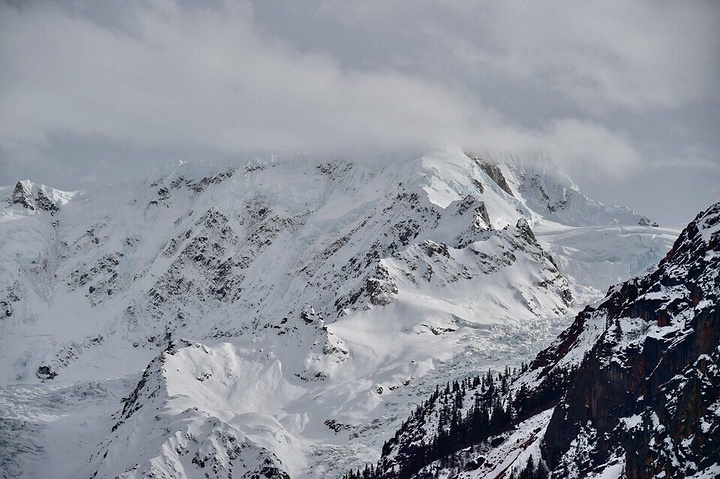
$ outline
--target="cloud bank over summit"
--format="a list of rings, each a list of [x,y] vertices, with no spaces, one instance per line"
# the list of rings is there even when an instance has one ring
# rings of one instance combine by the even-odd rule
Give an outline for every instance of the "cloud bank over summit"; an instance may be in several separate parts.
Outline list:
[[[122,2],[11,2],[0,6],[0,96],[0,184],[28,176],[69,189],[177,158],[232,158],[254,151],[317,152],[402,151],[450,146],[508,152],[545,152],[592,190],[614,185],[624,190],[632,182],[639,198],[618,198],[640,210],[651,187],[667,176],[668,164],[681,166],[680,184],[711,184],[720,174],[717,154],[717,92],[720,7],[710,2],[681,5],[675,2],[622,4],[589,2],[581,7],[568,3],[527,5],[481,2],[347,2],[317,1],[297,6],[276,1],[212,2],[201,7],[185,1],[158,0]],[[710,201],[697,193],[666,216],[671,219]],[[689,196],[681,188],[675,196]],[[705,195],[717,196],[717,187]]]

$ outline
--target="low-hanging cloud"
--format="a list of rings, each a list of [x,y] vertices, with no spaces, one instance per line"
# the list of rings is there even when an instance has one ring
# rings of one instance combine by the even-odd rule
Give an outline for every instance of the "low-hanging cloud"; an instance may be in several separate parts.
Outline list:
[[[542,151],[582,175],[619,181],[642,170],[649,160],[680,162],[684,155],[694,158],[690,165],[715,164],[710,144],[699,149],[693,128],[685,128],[683,143],[660,156],[648,143],[668,144],[667,135],[648,133],[658,125],[677,130],[675,117],[689,116],[692,105],[717,103],[716,9],[712,4],[681,5],[672,2],[619,4],[613,2],[557,3],[387,1],[369,2],[310,1],[301,7],[271,0],[239,2],[219,1],[201,6],[179,0],[132,0],[120,3],[21,2],[0,7],[0,183],[10,183],[18,175],[46,173],[70,188],[73,181],[93,181],[101,174],[140,166],[148,161],[193,156],[229,157],[253,150],[343,152],[358,150],[388,151],[456,146],[475,150]],[[672,30],[673,25],[685,28],[681,40]]]
[[[3,144],[42,141],[54,133],[97,134],[113,140],[151,145],[206,146],[227,150],[254,148],[311,148],[315,146],[343,146],[368,143],[383,147],[452,140],[472,123],[473,109],[442,87],[398,73],[345,71],[328,56],[301,53],[279,42],[262,42],[252,29],[252,17],[245,9],[226,6],[222,9],[187,12],[171,4],[135,7],[129,22],[114,30],[56,8],[6,9],[2,17],[3,44],[2,63],[10,75],[3,75]]]
[[[710,0],[690,2],[639,0],[632,2],[617,0],[502,2],[479,1],[435,2],[431,0],[399,1],[389,0],[382,2],[319,1],[326,17],[337,17],[372,36],[383,36],[383,28],[413,44],[402,51],[404,55],[399,64],[412,65],[417,69],[431,70],[439,63],[445,68],[457,67],[487,75],[496,75],[505,81],[533,82],[534,86],[554,90],[568,97],[578,108],[594,113],[614,110],[638,112],[675,107],[720,96],[715,82],[718,72],[717,50],[720,46],[720,5]],[[260,3],[275,0],[256,0]]]

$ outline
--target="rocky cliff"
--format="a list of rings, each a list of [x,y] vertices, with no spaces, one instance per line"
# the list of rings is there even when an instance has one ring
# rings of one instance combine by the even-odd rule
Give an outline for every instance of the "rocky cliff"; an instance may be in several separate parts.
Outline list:
[[[587,352],[574,381],[550,420],[543,444],[543,452],[549,466],[560,475],[573,473],[585,475],[603,465],[621,464],[627,477],[687,477],[713,470],[720,455],[720,317],[720,204],[715,204],[692,221],[654,273],[614,288],[601,307],[607,312],[605,331]],[[583,449],[577,446],[583,442],[589,446]]]

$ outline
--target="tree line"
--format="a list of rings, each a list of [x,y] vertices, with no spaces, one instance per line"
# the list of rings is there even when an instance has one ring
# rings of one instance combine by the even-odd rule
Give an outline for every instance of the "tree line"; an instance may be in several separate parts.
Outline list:
[[[377,463],[345,474],[344,479],[389,479],[432,478],[433,474],[425,471],[417,475],[424,467],[437,461],[435,469],[456,468],[464,466],[458,452],[481,443],[508,430],[513,426],[556,404],[565,392],[575,373],[575,369],[555,367],[545,374],[535,387],[529,388],[526,383],[521,383],[518,387],[511,389],[510,384],[527,371],[529,366],[525,363],[517,370],[508,368],[496,375],[491,372],[446,384],[444,388],[437,387],[430,397],[418,406],[402,424],[394,436],[383,445],[381,460]],[[520,472],[516,479],[545,479],[549,474],[543,462],[535,465],[531,457],[529,462]]]

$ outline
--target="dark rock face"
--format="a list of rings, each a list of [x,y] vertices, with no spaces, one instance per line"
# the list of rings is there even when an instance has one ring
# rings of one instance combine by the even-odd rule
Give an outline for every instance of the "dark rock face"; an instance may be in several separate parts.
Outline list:
[[[491,163],[481,158],[473,156],[470,156],[485,173],[504,191],[511,196],[514,196],[501,170],[497,164]]]
[[[518,220],[516,225],[519,235],[529,243],[533,244],[537,244],[537,240],[534,234],[527,221],[523,218]]]
[[[485,162],[481,163],[481,167],[486,174],[504,191],[510,195],[514,196],[503,174],[498,165],[493,164]]]
[[[659,226],[657,222],[654,222],[648,218],[643,216],[638,222],[639,225],[644,226],[658,227]]]
[[[50,366],[44,365],[39,367],[37,373],[37,377],[43,380],[47,380],[55,378],[58,374],[52,370]]]
[[[708,468],[720,457],[720,420],[715,409],[720,398],[720,229],[720,202],[699,215],[680,236],[673,248],[654,273],[615,288],[601,307],[608,311],[606,330],[587,354],[573,383],[550,421],[543,446],[544,453],[551,468],[561,475],[570,473],[571,467],[567,453],[579,436],[589,439],[589,462],[574,466],[581,475],[608,461],[624,461],[627,478],[656,477],[664,472],[666,477],[683,477]]]
[[[386,267],[379,263],[374,274],[366,279],[365,286],[371,304],[379,306],[388,305],[394,301],[394,296],[398,294],[398,289]]]
[[[10,200],[11,204],[17,204],[21,206],[30,210],[35,210],[35,203],[32,197],[32,193],[23,183],[19,181],[16,185]]]
[[[37,207],[40,209],[51,213],[52,215],[60,210],[53,200],[49,197],[44,189],[40,188],[37,192],[36,203]]]
[[[33,196],[31,183],[28,182],[18,181],[9,200],[10,204],[16,204],[32,211],[40,210],[48,212],[53,215],[60,210],[57,205],[48,194],[44,186],[39,186],[34,197]]]
[[[233,168],[214,176],[208,177],[204,177],[200,179],[186,179],[181,176],[176,178],[171,181],[164,182],[159,180],[152,183],[151,186],[156,187],[163,183],[165,184],[159,188],[157,192],[157,199],[151,201],[149,205],[156,206],[167,203],[172,200],[173,192],[184,188],[195,193],[201,193],[209,186],[215,184],[219,184],[232,177],[235,172]]]
[[[468,195],[457,204],[455,214],[462,215],[466,213],[467,211],[472,209],[474,211],[476,220],[474,224],[478,229],[482,223],[487,227],[491,226],[491,222],[487,208],[484,202],[479,201],[471,195]]]
[[[4,291],[0,291],[0,322],[12,317],[15,311],[14,303],[19,302],[22,298],[21,287],[19,282],[15,281],[12,285],[8,286]]]

